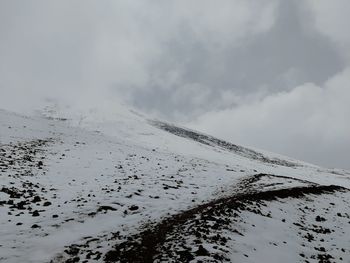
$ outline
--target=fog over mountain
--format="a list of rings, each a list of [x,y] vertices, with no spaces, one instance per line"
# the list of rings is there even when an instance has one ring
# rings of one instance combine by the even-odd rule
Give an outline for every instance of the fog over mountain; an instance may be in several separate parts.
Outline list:
[[[248,1],[244,0],[198,1],[193,0],[163,1],[91,1],[54,1],[30,0],[26,1],[0,1],[0,108],[21,113],[27,113],[44,107],[48,104],[59,104],[74,111],[96,109],[107,115],[119,110],[116,104],[126,104],[153,117],[179,123],[236,143],[268,150],[329,167],[350,168],[348,158],[350,151],[350,105],[350,69],[349,65],[350,39],[348,32],[350,2],[346,0],[330,1],[323,0],[291,1],[276,0]]]

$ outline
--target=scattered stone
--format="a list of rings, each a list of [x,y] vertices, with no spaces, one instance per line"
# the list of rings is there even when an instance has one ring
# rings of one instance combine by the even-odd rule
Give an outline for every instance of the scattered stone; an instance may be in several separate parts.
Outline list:
[[[210,254],[201,244],[196,252],[195,252],[197,256],[206,256],[210,255]]]
[[[321,222],[326,221],[326,219],[318,215],[318,217],[317,215],[315,219],[317,222]]]
[[[35,196],[32,202],[34,203],[42,201],[41,200],[41,198],[39,196]]]
[[[39,213],[36,209],[32,214],[33,217],[37,217],[41,215]]]
[[[104,205],[105,206],[100,206],[97,211],[99,212],[102,211],[116,211],[117,209],[110,206]]]
[[[129,207],[129,210],[134,211],[138,210],[139,208],[137,205],[133,205]]]

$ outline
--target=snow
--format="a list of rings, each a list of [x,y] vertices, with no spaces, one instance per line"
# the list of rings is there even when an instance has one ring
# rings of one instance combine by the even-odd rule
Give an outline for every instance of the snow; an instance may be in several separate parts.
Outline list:
[[[263,209],[265,214],[270,213],[272,217],[265,217],[249,212],[243,212],[241,215],[243,219],[239,226],[244,229],[245,236],[236,236],[234,244],[230,244],[239,252],[231,254],[231,259],[240,262],[297,262],[301,259],[300,254],[303,254],[302,258],[308,259],[311,262],[319,262],[317,248],[323,247],[327,248],[327,253],[332,256],[332,262],[349,262],[350,258],[349,242],[350,242],[349,236],[346,235],[350,230],[347,217],[340,217],[336,214],[349,210],[349,193],[345,194],[325,195],[317,198],[313,196],[308,200],[303,201],[292,199],[273,202]],[[327,234],[318,234],[311,230],[316,229],[316,225],[325,229],[331,229],[331,233]],[[316,216],[321,216],[326,221],[322,222],[316,222]],[[304,229],[302,230],[294,224],[296,221],[303,225]],[[300,209],[304,209],[308,207],[308,213],[303,213]],[[334,202],[329,212],[328,206],[330,202]],[[310,241],[304,238],[308,235],[312,235]],[[296,253],[291,253],[291,251],[296,251]],[[255,230],[260,229],[259,233]],[[284,223],[281,219],[285,219]],[[248,257],[244,256],[245,253]]]
[[[0,189],[14,187],[22,196],[9,199],[9,194],[0,190],[0,201],[14,200],[14,204],[26,200],[25,209],[12,208],[7,204],[0,205],[0,261],[9,262],[45,262],[60,258],[66,246],[80,242],[87,237],[98,237],[99,241],[94,246],[102,246],[101,251],[107,252],[109,248],[108,238],[118,231],[126,235],[131,235],[138,232],[139,228],[149,222],[156,222],[169,216],[221,197],[229,196],[237,191],[235,185],[243,178],[260,173],[291,177],[287,180],[275,177],[264,177],[259,185],[260,189],[269,190],[281,187],[294,187],[304,185],[298,179],[324,185],[332,184],[350,188],[350,175],[347,171],[326,169],[272,153],[262,152],[264,156],[273,159],[277,158],[296,163],[297,167],[283,166],[257,161],[213,145],[206,145],[190,139],[177,136],[152,125],[146,117],[121,107],[118,115],[101,116],[96,112],[90,112],[84,117],[67,112],[57,112],[28,117],[0,110],[0,158],[0,178]],[[236,249],[242,251],[249,250],[249,245],[255,242],[266,244],[267,240],[279,239],[290,231],[275,222],[261,221],[261,229],[275,227],[284,229],[271,237],[262,232],[263,241],[254,238],[254,233],[249,233]],[[261,249],[252,257],[251,262],[260,258],[271,258],[271,254]],[[282,249],[274,254],[275,263],[287,252]],[[41,201],[33,203],[34,196],[40,196]],[[33,210],[38,210],[40,216],[33,216]],[[51,202],[49,206],[44,206],[44,202]],[[31,156],[32,160],[26,160],[27,156]],[[43,161],[42,167],[37,163]],[[109,209],[101,209],[104,205]],[[38,228],[31,227],[38,224]],[[293,247],[298,248],[296,242]]]

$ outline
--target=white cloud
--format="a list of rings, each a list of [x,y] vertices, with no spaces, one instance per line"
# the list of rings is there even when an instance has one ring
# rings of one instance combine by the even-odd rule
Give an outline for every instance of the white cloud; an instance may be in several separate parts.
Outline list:
[[[326,165],[336,165],[345,166],[348,159],[348,150],[350,146],[350,127],[349,123],[350,109],[349,105],[350,97],[350,67],[329,80],[321,87],[311,83],[307,83],[288,92],[283,92],[268,96],[260,100],[233,108],[220,111],[215,111],[204,114],[191,127],[222,137],[236,143],[253,146],[285,154]]]

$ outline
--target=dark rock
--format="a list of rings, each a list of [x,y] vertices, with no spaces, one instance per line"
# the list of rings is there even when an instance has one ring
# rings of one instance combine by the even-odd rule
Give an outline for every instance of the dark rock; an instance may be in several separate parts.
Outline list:
[[[80,258],[79,257],[76,257],[68,259],[64,262],[69,263],[75,263],[80,261]]]
[[[134,211],[138,210],[140,208],[138,206],[134,205],[133,205],[129,207],[129,210]]]
[[[74,256],[78,254],[80,250],[77,246],[78,245],[73,245],[71,246],[63,252],[65,252],[65,253],[69,255]]]
[[[188,251],[186,250],[181,250],[183,251],[178,251],[178,253],[180,256],[180,262],[189,262],[195,259],[193,255]]]
[[[24,210],[25,209],[24,205],[26,205],[26,202],[25,201],[21,201],[15,205],[13,206],[20,210]]]
[[[41,200],[41,198],[39,196],[35,196],[32,202],[34,203],[42,201]]]
[[[207,251],[201,244],[196,252],[195,252],[197,256],[206,256],[210,255],[208,251]]]
[[[317,215],[315,219],[317,222],[321,222],[326,221],[326,219],[318,215],[318,217]]]
[[[33,217],[37,217],[41,215],[39,213],[36,209],[32,214]]]
[[[98,212],[103,211],[109,211],[107,210],[112,211],[116,211],[117,209],[110,206],[108,206],[104,205],[106,206],[101,206],[98,208]]]

